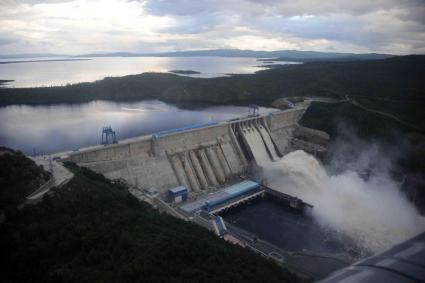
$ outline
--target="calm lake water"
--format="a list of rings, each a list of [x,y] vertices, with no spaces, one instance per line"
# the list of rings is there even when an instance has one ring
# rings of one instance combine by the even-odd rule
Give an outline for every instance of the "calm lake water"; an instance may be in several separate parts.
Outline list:
[[[191,70],[200,72],[200,74],[190,75],[196,77],[211,77],[224,76],[227,74],[241,74],[252,73],[265,68],[259,66],[263,64],[255,58],[204,57],[106,57],[104,58],[91,58],[90,60],[70,61],[30,62],[22,63],[0,64],[0,80],[15,80],[5,85],[6,87],[32,87],[41,86],[64,85],[68,83],[89,82],[101,79],[108,76],[121,76],[146,72],[167,72],[171,70]],[[0,59],[1,61],[48,60],[61,58],[26,58],[24,59]],[[292,64],[289,62],[276,62],[276,64]]]
[[[35,151],[39,154],[69,150],[100,143],[102,126],[110,126],[116,131],[118,140],[153,133],[164,130],[195,124],[225,120],[248,115],[248,107],[226,106],[219,106],[193,110],[184,110],[156,100],[152,101],[122,103],[99,101],[81,104],[44,106],[10,106],[0,108],[0,145],[22,150],[24,153],[31,154]],[[261,108],[260,112],[269,112],[275,110],[271,108]]]

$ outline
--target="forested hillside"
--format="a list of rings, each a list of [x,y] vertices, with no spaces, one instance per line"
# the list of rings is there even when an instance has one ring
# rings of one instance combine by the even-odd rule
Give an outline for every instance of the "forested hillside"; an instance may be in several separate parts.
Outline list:
[[[51,174],[48,172],[43,170],[43,168],[35,164],[35,162],[28,158],[20,152],[4,147],[0,147],[0,211],[9,210],[15,210],[17,205],[18,205],[25,201],[26,196],[37,189],[50,178]]]
[[[53,195],[47,195],[40,204],[26,206],[23,210],[14,215],[8,216],[6,221],[0,225],[0,251],[1,255],[0,282],[233,282],[298,282],[298,278],[281,267],[245,249],[224,242],[205,229],[195,225],[152,210],[149,206],[141,203],[128,192],[125,185],[107,180],[103,176],[71,164],[66,164],[76,175],[67,185],[54,191]]]

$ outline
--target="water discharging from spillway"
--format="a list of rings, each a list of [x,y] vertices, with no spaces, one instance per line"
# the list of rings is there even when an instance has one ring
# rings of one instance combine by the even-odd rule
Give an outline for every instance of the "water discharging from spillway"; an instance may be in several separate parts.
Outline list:
[[[312,215],[320,224],[333,229],[352,238],[359,247],[374,253],[380,252],[393,245],[416,235],[425,230],[425,218],[419,215],[413,206],[400,191],[397,184],[387,175],[373,176],[367,180],[362,179],[356,172],[349,171],[333,176],[329,176],[319,161],[303,151],[299,150],[288,154],[276,162],[269,162],[264,168],[265,183],[277,190],[296,196],[313,205]]]
[[[248,146],[251,150],[253,156],[257,164],[263,167],[268,164],[270,160],[275,161],[279,159],[278,155],[271,139],[270,135],[266,129],[261,124],[253,125],[241,126],[240,130]]]

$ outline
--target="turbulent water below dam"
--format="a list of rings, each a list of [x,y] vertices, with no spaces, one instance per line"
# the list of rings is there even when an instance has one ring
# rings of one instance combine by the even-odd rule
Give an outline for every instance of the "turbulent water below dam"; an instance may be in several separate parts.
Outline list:
[[[298,197],[314,206],[309,215],[303,216],[293,214],[280,205],[261,200],[226,216],[227,221],[256,234],[260,237],[284,249],[294,251],[305,251],[344,254],[357,258],[378,253],[394,245],[425,231],[425,218],[421,216],[399,189],[399,184],[393,180],[388,174],[381,172],[371,175],[367,180],[362,178],[357,172],[348,170],[336,175],[328,174],[323,165],[314,157],[301,150],[297,150],[286,155],[277,161],[261,165],[264,169],[263,180],[268,186],[285,193]]]

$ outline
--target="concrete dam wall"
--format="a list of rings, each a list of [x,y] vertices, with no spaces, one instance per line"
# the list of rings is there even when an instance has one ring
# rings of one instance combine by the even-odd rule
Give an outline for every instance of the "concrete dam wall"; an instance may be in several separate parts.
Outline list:
[[[100,173],[111,179],[122,178],[132,185],[141,188],[156,187],[163,193],[167,189],[181,185],[185,186],[191,191],[200,191],[219,188],[231,182],[241,174],[247,172],[252,165],[259,166],[269,160],[275,160],[295,149],[303,149],[313,153],[324,151],[324,146],[329,137],[326,133],[298,126],[298,122],[306,110],[307,106],[299,106],[291,109],[260,115],[235,119],[221,122],[216,122],[159,132],[154,134],[120,141],[119,144],[89,147],[70,153],[67,159]],[[316,142],[312,144],[309,139]]]

